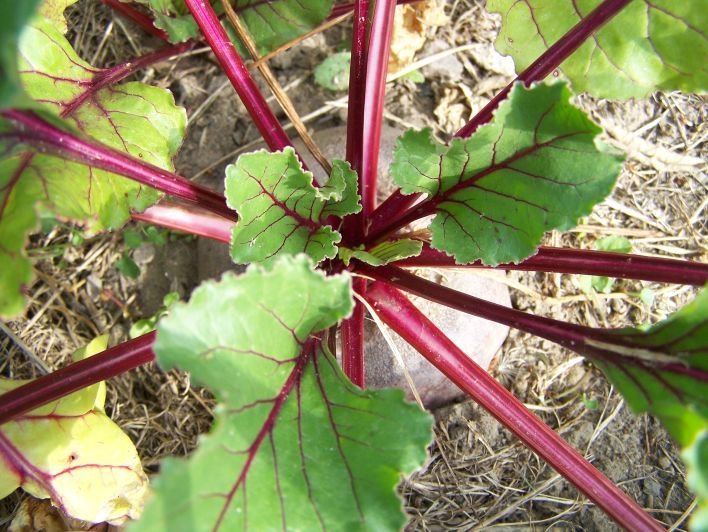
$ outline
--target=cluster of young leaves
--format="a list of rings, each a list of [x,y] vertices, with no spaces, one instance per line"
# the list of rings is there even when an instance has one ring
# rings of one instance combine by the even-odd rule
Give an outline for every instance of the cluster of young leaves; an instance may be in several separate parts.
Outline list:
[[[67,129],[166,169],[172,170],[172,160],[182,140],[186,124],[186,112],[175,104],[170,91],[135,82],[104,86],[102,82],[108,71],[93,67],[79,57],[63,34],[66,28],[63,9],[76,0],[43,3],[41,10],[19,34],[12,70],[22,85],[12,89],[12,77],[0,81],[3,90],[20,90],[32,100],[34,109]],[[27,234],[38,226],[38,213],[49,213],[60,219],[84,223],[88,233],[119,227],[127,221],[131,210],[141,211],[161,197],[155,190],[114,174],[31,148],[17,140],[15,126],[0,117],[0,260],[4,266],[0,271],[0,317],[17,315],[25,305],[20,289],[31,281],[31,265],[24,252]],[[3,7],[3,16],[15,9]]]
[[[252,530],[288,529],[394,530],[402,527],[406,519],[394,488],[402,476],[423,465],[432,435],[431,416],[405,401],[402,390],[362,391],[350,383],[327,348],[321,334],[351,313],[353,300],[349,275],[328,276],[313,269],[312,261],[303,254],[294,257],[285,255],[265,266],[252,266],[241,277],[228,273],[218,282],[206,282],[194,292],[189,304],[175,304],[169,315],[160,321],[154,350],[162,368],[178,367],[190,372],[195,383],[209,387],[219,401],[214,427],[189,460],[167,459],[154,486],[156,496],[146,507],[145,515],[131,530]]]
[[[147,492],[148,480],[144,473],[135,447],[129,438],[104,412],[106,385],[101,382],[41,407],[0,426],[0,499],[20,487],[37,498],[48,498],[67,515],[88,522],[109,522],[117,524],[140,517]],[[73,355],[74,362],[106,350],[107,335],[97,338]],[[28,381],[0,379],[0,394],[23,385]]]
[[[236,0],[231,2],[234,10],[248,30],[251,37],[255,43],[259,54],[263,55],[296,38],[317,26],[328,16],[332,8],[333,0],[271,0],[267,1],[257,0]],[[183,0],[134,0],[135,3],[146,5],[152,12],[156,26],[166,32],[171,42],[180,42],[199,37],[200,31]],[[218,16],[224,14],[222,0],[209,0]],[[248,56],[247,50],[236,36],[231,35],[240,55]]]
[[[708,55],[708,13],[702,0],[633,0],[621,12],[589,39],[569,58],[562,64],[560,70],[571,81],[575,92],[587,92],[599,97],[614,98],[642,97],[657,89],[699,92],[708,87],[708,72],[705,67],[705,59]],[[487,9],[502,14],[502,27],[496,42],[497,49],[503,54],[513,56],[517,72],[521,72],[592,10],[603,0],[488,0]]]

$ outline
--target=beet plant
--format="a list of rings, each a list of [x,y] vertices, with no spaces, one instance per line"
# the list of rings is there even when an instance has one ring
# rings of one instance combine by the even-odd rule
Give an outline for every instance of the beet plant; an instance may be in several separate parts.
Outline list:
[[[195,289],[188,303],[175,304],[153,332],[109,349],[31,382],[5,382],[0,407],[1,497],[19,487],[51,501],[70,516],[93,522],[119,522],[140,516],[146,480],[132,447],[111,428],[81,431],[95,418],[106,425],[100,381],[156,359],[162,368],[187,370],[195,383],[211,390],[219,402],[212,430],[189,459],[167,459],[162,465],[141,518],[130,525],[138,530],[398,529],[406,522],[395,488],[401,477],[423,466],[431,436],[431,417],[395,390],[364,390],[363,324],[367,307],[624,528],[651,531],[662,527],[476,364],[408,300],[406,292],[543,337],[582,354],[602,369],[634,410],[659,417],[680,446],[700,505],[691,523],[697,530],[708,526],[708,296],[704,293],[668,319],[644,329],[603,329],[559,321],[496,305],[423,279],[406,268],[497,268],[607,276],[700,286],[708,280],[707,265],[669,259],[539,246],[546,231],[571,228],[611,192],[624,158],[597,140],[601,129],[571,103],[571,89],[613,99],[643,96],[656,89],[706,90],[708,13],[700,1],[638,0],[488,0],[488,8],[504,17],[497,47],[514,58],[519,76],[444,145],[426,131],[407,131],[397,141],[390,172],[398,189],[378,206],[376,181],[388,55],[395,0],[332,5],[331,0],[216,1],[146,0],[105,2],[172,44],[109,69],[97,69],[79,57],[67,41],[63,10],[76,0],[1,2],[0,8],[0,317],[20,316],[33,269],[23,248],[43,212],[84,225],[88,233],[118,229],[133,218],[225,242],[235,263],[251,265],[243,275],[228,273]],[[250,75],[242,56],[263,56],[336,15],[354,10],[345,161],[323,162],[330,179],[316,183]],[[148,65],[188,52],[201,39],[209,45],[271,151],[244,154],[225,170],[226,197],[174,174],[172,162],[185,132],[186,116],[168,91],[125,79]],[[410,224],[429,219],[428,231],[409,231]],[[340,338],[341,369],[332,355]]]

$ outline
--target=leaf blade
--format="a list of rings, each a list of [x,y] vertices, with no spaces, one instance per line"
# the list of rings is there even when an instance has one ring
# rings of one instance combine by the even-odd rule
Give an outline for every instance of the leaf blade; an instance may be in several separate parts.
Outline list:
[[[175,105],[172,95],[168,91],[134,82],[102,87],[102,80],[107,71],[93,68],[77,55],[53,20],[37,17],[23,33],[19,43],[21,79],[27,94],[38,102],[42,112],[54,120],[112,147],[167,169],[172,169],[172,159],[180,145],[186,126],[186,112]],[[119,227],[129,218],[131,209],[142,211],[159,198],[158,193],[131,180],[48,154],[0,138],[0,259],[9,266],[0,270],[0,316],[15,316],[25,305],[20,289],[32,279],[31,265],[24,254],[25,236],[37,226],[36,208],[48,211],[59,217],[84,223],[89,233]],[[0,119],[0,135],[13,132],[13,126]]]
[[[271,262],[281,255],[304,252],[317,262],[337,256],[336,244],[341,240],[341,235],[325,223],[330,216],[343,216],[360,210],[356,188],[356,176],[347,163],[335,161],[330,179],[326,185],[318,189],[314,187],[312,173],[304,171],[293,149],[288,147],[284,152],[271,153],[264,150],[240,156],[235,165],[226,168],[226,196],[228,205],[239,213],[239,220],[232,233],[231,252],[232,259],[239,264]]]
[[[53,503],[70,517],[94,523],[107,522],[117,524],[139,517],[147,491],[148,480],[143,470],[135,447],[130,439],[103,411],[105,396],[105,382],[100,382],[34,410],[0,426],[0,498],[20,487],[37,498],[51,498]],[[97,338],[72,356],[76,361],[106,349],[107,336]],[[28,381],[0,379],[0,394],[18,387]]]
[[[209,385],[221,402],[214,429],[188,463],[170,458],[164,465],[155,487],[157,498],[147,507],[144,519],[136,525],[137,530],[210,530],[219,526],[225,529],[396,529],[404,524],[404,516],[394,490],[401,471],[411,470],[424,459],[424,447],[431,437],[429,416],[403,400],[402,391],[363,392],[348,382],[319,339],[318,332],[350,314],[353,305],[349,277],[340,276],[326,277],[311,269],[311,262],[302,255],[282,258],[266,268],[252,267],[241,278],[228,274],[218,283],[207,283],[197,290],[190,305],[176,305],[171,315],[160,323],[155,350],[161,364],[191,369],[196,380]],[[251,333],[244,323],[269,326],[267,335]],[[218,295],[220,309],[212,313],[205,305]],[[228,327],[216,316],[231,316]],[[205,320],[198,325],[193,324],[197,314]]]
[[[238,0],[232,3],[234,8],[256,44],[259,54],[263,55],[313,29],[323,21],[331,11],[333,0],[273,0],[266,2],[258,0]],[[156,27],[165,30],[169,36],[171,42],[180,42],[199,37],[199,29],[182,0],[136,0],[137,2],[148,6],[153,11]],[[219,0],[210,0],[217,15],[222,15],[224,11]],[[247,51],[239,39],[233,36],[239,54],[247,56]]]
[[[407,132],[398,140],[391,171],[404,194],[423,192],[431,197],[416,210],[421,215],[436,214],[431,225],[433,247],[453,255],[457,263],[467,263],[480,259],[486,264],[494,265],[505,262],[517,262],[533,254],[545,231],[555,228],[567,230],[610,192],[621,167],[621,159],[598,148],[594,140],[600,129],[569,102],[570,92],[564,84],[537,85],[528,90],[518,83],[513,88],[509,99],[500,106],[493,121],[480,129],[468,139],[453,139],[448,147],[437,144],[427,132]]]
[[[560,66],[560,70],[571,81],[576,92],[586,91],[598,97],[613,98],[642,97],[657,89],[699,92],[708,88],[708,72],[702,62],[708,51],[708,41],[706,34],[708,19],[700,1],[673,2],[669,0],[650,1],[643,0],[630,3]],[[515,2],[508,0],[488,0],[488,10],[502,14],[502,29],[496,42],[497,49],[503,54],[513,56],[518,73],[522,71],[589,12],[600,4],[600,0],[590,0],[586,2],[534,0]]]

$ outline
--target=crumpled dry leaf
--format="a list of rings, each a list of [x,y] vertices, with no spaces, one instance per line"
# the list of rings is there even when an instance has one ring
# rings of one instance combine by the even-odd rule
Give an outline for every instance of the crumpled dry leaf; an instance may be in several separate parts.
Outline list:
[[[426,40],[426,35],[433,32],[436,28],[447,23],[449,19],[444,12],[443,2],[439,0],[427,0],[411,4],[397,6],[394,21],[393,34],[391,46],[391,53],[388,68],[389,72],[396,72],[413,62],[416,52],[422,48]]]
[[[22,502],[7,532],[71,532],[76,531],[99,532],[117,532],[120,528],[104,523],[95,525],[66,517],[47,499],[38,499],[31,497],[27,497]]]

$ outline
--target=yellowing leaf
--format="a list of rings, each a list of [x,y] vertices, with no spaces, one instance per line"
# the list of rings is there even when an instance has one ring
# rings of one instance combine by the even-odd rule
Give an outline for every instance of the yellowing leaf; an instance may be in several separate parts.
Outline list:
[[[148,481],[135,448],[129,437],[102,411],[105,398],[105,384],[101,383],[84,389],[28,413],[0,426],[0,499],[20,487],[37,498],[48,498],[67,515],[73,518],[95,523],[104,522],[119,524],[128,519],[135,519],[141,514]],[[105,349],[107,337],[99,337],[74,355],[83,358]],[[28,381],[1,379],[0,394],[18,387]]]

